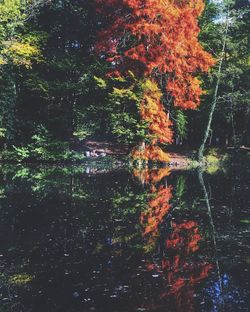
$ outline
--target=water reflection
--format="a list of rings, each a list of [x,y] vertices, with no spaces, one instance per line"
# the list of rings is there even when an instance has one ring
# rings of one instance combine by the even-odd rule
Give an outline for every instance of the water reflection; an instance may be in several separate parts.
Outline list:
[[[134,173],[140,180],[143,184],[146,183],[150,185],[148,205],[147,209],[141,213],[141,222],[144,226],[143,235],[145,239],[146,251],[150,251],[154,253],[152,260],[147,263],[147,269],[152,272],[156,276],[160,275],[163,281],[162,286],[157,298],[154,298],[154,303],[144,305],[144,308],[154,310],[159,307],[157,301],[162,305],[162,301],[167,299],[171,301],[172,311],[194,311],[194,288],[197,283],[208,276],[209,272],[213,266],[205,257],[202,259],[196,258],[199,251],[199,246],[202,236],[198,222],[191,219],[174,221],[176,213],[174,208],[174,204],[170,204],[173,194],[173,186],[168,184],[167,177],[171,172],[169,168],[161,168],[159,169],[146,169],[140,172],[136,171]],[[181,194],[183,195],[185,187],[182,179],[181,190],[177,188],[178,197],[178,201],[181,201]],[[170,311],[169,308],[164,311]]]
[[[140,222],[143,226],[143,236],[147,237],[146,249],[150,250],[154,247],[155,241],[159,235],[159,227],[163,222],[169,211],[171,206],[170,201],[172,197],[172,186],[168,186],[166,177],[170,175],[170,168],[151,169],[147,169],[141,170],[134,170],[133,175],[138,178],[143,185],[145,184],[149,185],[148,197],[148,201],[147,206],[141,213]]]
[[[40,312],[121,311],[125,312],[140,311],[176,312],[247,311],[249,293],[248,276],[249,268],[247,208],[249,203],[249,179],[246,168],[209,175],[199,172],[170,172],[170,168],[160,168],[130,171],[121,169],[81,167],[16,167],[9,166],[0,168],[0,288],[1,311],[25,312],[32,311]]]

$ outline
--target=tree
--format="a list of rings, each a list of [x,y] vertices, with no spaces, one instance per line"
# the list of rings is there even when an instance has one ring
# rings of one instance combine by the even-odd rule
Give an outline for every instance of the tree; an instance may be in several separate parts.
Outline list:
[[[149,123],[149,131],[154,138],[149,142],[153,146],[162,143],[169,143],[172,141],[171,120],[170,122],[172,106],[184,109],[195,108],[200,104],[200,97],[203,92],[200,86],[201,82],[197,77],[197,72],[207,72],[214,62],[210,54],[204,51],[198,40],[199,30],[198,19],[204,8],[204,1],[158,1],[154,0],[140,1],[126,0],[122,1],[114,0],[107,1],[96,0],[101,17],[102,31],[100,31],[96,51],[110,63],[110,72],[114,75],[126,76],[128,71],[132,71],[137,77],[149,79],[154,90],[154,96],[148,94],[147,87],[141,102],[141,117]]]
[[[227,12],[225,20],[225,32],[223,40],[222,48],[219,63],[215,88],[211,108],[209,114],[208,121],[202,142],[198,152],[198,159],[201,163],[202,162],[204,155],[204,151],[205,145],[207,141],[211,127],[211,123],[213,118],[213,116],[217,103],[218,91],[221,79],[221,77],[222,65],[225,54],[226,43],[228,34],[229,24],[229,12]]]
[[[0,127],[5,130],[5,135],[7,140],[13,139],[14,134],[15,108],[19,90],[17,83],[16,75],[19,67],[30,68],[34,61],[38,62],[42,60],[41,43],[44,39],[44,33],[40,32],[33,32],[27,28],[27,21],[31,12],[38,4],[37,1],[5,0],[0,3],[0,19],[1,23],[0,28],[0,79],[2,86],[0,89],[1,95],[0,107],[1,111]],[[44,4],[40,0],[39,5]]]
[[[249,104],[248,97],[249,82],[247,82],[247,77],[249,73],[249,34],[248,30],[249,18],[249,3],[246,1],[225,1],[217,3],[208,2],[206,12],[201,23],[202,27],[201,40],[212,53],[219,58],[218,66],[214,67],[209,78],[205,82],[205,88],[209,90],[204,103],[209,107],[209,111],[201,111],[200,115],[203,119],[207,119],[206,114],[209,115],[206,125],[199,152],[199,159],[202,160],[206,142],[210,137],[210,141],[215,143],[214,136],[220,141],[216,144],[225,145],[232,144],[237,147],[240,144],[249,144],[248,137],[249,137],[246,125],[249,120]]]

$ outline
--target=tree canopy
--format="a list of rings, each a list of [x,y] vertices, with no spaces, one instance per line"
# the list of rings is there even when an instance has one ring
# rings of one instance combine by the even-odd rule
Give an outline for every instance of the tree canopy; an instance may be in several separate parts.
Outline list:
[[[27,148],[31,154],[36,149],[29,144],[45,144],[42,148],[49,148],[47,142],[54,142],[62,146],[66,142],[69,149],[81,146],[88,139],[131,144],[132,155],[136,158],[165,160],[169,157],[164,153],[167,145],[182,143],[190,147],[198,147],[202,139],[217,79],[226,17],[228,12],[229,26],[221,72],[221,77],[217,98],[217,104],[213,118],[207,144],[240,146],[249,144],[249,83],[247,78],[249,73],[249,2],[244,0],[215,2],[200,0],[196,1],[152,0],[143,1],[127,0],[64,1],[56,0],[5,0],[0,3],[0,133],[2,148],[12,149],[13,145],[24,152]],[[38,136],[39,140],[33,141]]]

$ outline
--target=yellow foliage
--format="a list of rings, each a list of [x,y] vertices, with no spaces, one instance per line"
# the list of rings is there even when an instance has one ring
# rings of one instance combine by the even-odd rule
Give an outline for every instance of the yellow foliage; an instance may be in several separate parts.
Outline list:
[[[99,77],[95,76],[94,75],[95,82],[96,80],[97,86],[101,89],[105,89],[107,88],[107,84],[105,80]]]
[[[3,65],[7,64],[6,63],[6,60],[0,55],[0,66]]]
[[[171,130],[172,123],[169,118],[169,116],[166,112],[164,107],[162,103],[161,104],[162,93],[158,86],[156,82],[147,79],[143,85],[144,95],[143,99],[141,103],[140,111],[142,119],[148,123],[149,127],[150,134],[152,135],[152,144],[154,145],[158,143],[172,143],[172,128]]]
[[[27,43],[17,41],[13,41],[5,43],[6,47],[2,50],[2,55],[5,56],[5,59],[11,59],[14,65],[23,65],[27,67],[31,67],[31,60],[41,61],[42,60],[41,56],[41,52],[39,48],[35,45],[34,45]]]
[[[129,89],[125,89],[121,88],[122,89],[116,88],[114,86],[112,96],[120,98],[126,98],[133,101],[137,101],[138,99],[136,94]]]
[[[32,281],[33,280],[33,276],[30,275],[25,273],[20,273],[22,274],[16,274],[10,277],[9,279],[9,283],[12,284],[17,285],[21,286],[19,285],[24,285]]]

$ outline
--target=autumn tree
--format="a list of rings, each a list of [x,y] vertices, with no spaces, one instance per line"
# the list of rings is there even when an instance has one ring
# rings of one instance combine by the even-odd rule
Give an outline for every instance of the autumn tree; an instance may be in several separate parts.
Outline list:
[[[142,97],[140,109],[141,118],[147,121],[151,138],[148,144],[153,148],[162,143],[171,143],[173,136],[172,131],[173,111],[177,109],[195,109],[200,103],[200,97],[203,93],[198,75],[202,72],[207,72],[214,62],[211,56],[203,49],[198,40],[199,30],[198,19],[204,8],[204,4],[202,0],[195,1],[191,0],[176,1],[172,0],[149,0],[145,1],[125,0],[96,0],[97,10],[100,14],[100,23],[103,29],[99,33],[99,38],[95,48],[98,53],[110,63],[110,70],[109,75],[126,76],[130,70],[139,78],[146,81],[145,86],[145,91]],[[143,158],[152,159],[153,151]],[[143,149],[147,150],[147,145]]]

